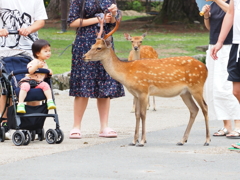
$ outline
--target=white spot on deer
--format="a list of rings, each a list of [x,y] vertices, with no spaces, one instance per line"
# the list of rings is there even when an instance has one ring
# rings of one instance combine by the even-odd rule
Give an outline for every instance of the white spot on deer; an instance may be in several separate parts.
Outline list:
[[[202,68],[202,65],[199,65],[200,68]]]
[[[136,79],[138,79],[138,77],[136,76],[133,77]]]

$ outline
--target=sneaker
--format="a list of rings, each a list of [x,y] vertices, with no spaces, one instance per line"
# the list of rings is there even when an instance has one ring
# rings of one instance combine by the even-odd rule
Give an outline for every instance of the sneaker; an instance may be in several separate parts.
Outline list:
[[[25,104],[21,104],[23,103],[17,105],[17,113],[26,113],[25,106]]]
[[[53,100],[49,100],[47,103],[47,106],[48,110],[51,109],[56,109],[56,105],[54,104]]]
[[[10,130],[7,124],[7,122],[2,122],[1,126],[4,127],[5,131],[5,140],[10,140],[11,138]]]

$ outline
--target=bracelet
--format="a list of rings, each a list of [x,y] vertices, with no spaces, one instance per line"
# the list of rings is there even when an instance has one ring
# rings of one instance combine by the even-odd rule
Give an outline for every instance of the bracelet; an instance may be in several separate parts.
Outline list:
[[[203,19],[207,20],[210,19],[208,18],[210,17],[206,18]]]

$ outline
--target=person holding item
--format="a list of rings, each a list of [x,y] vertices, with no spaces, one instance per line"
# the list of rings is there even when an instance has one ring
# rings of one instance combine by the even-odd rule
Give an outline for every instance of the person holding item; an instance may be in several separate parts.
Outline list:
[[[10,49],[14,49],[25,52],[31,56],[32,55],[31,46],[33,42],[38,39],[38,30],[45,26],[45,20],[48,18],[47,15],[43,0],[0,0],[0,56],[5,56],[5,51]],[[4,127],[6,132],[5,136],[6,140],[10,139],[11,137],[9,129],[7,125],[7,118],[6,113],[2,114],[0,122],[2,127]],[[6,95],[1,95],[0,100],[0,113],[2,113],[5,106],[6,99]],[[35,102],[28,102],[27,105],[39,105],[39,102],[33,101]],[[9,35],[10,30],[18,31],[19,34]]]
[[[209,120],[223,120],[224,127],[215,132],[212,136],[225,136],[229,138],[240,138],[239,134],[237,134],[240,129],[238,129],[238,124],[240,121],[240,107],[238,101],[234,96],[232,92],[232,83],[227,80],[228,75],[227,68],[228,60],[232,42],[232,28],[229,32],[225,40],[221,49],[218,54],[219,56],[218,61],[213,60],[210,55],[210,50],[216,43],[218,39],[218,36],[221,30],[223,19],[229,7],[230,0],[216,0],[210,5],[206,5],[203,7],[204,17],[204,23],[207,29],[210,30],[210,41],[209,48],[207,52],[206,64],[208,68],[209,72],[208,77],[206,83],[206,100],[208,105],[209,113]],[[231,120],[235,120],[235,128],[233,132],[232,129]]]
[[[97,17],[99,14],[107,12],[106,17],[106,21],[104,27],[104,32],[107,34],[115,24],[115,18],[120,13],[114,1],[114,0],[75,0],[71,2],[68,20],[69,26],[77,28],[76,35],[72,50],[72,61],[70,81],[70,90],[69,95],[74,97],[74,121],[72,130],[70,132],[69,139],[80,139],[82,136],[81,131],[81,122],[88,103],[89,98],[97,98],[97,104],[100,120],[100,126],[99,137],[117,137],[117,132],[108,126],[108,121],[110,105],[110,99],[125,96],[123,85],[111,78],[104,68],[100,61],[87,63],[83,61],[83,56],[91,47],[95,42],[97,37],[96,32],[99,32],[100,28],[98,24],[99,22]]]
[[[26,98],[27,94],[31,87],[31,83],[29,82],[34,81],[35,87],[33,88],[38,88],[42,89],[47,99],[47,108],[50,109],[56,109],[55,103],[53,102],[51,89],[48,83],[43,81],[45,80],[46,74],[42,73],[35,73],[35,71],[39,68],[45,68],[49,70],[51,72],[48,74],[52,75],[52,70],[48,68],[47,64],[45,60],[49,59],[51,55],[51,51],[50,44],[45,40],[39,39],[41,40],[37,40],[32,44],[32,48],[33,56],[36,58],[29,62],[27,66],[29,74],[27,74],[24,78],[20,80],[19,84],[20,88],[19,97],[19,101],[17,107],[17,113],[26,113],[24,101],[25,97]]]
[[[224,109],[232,107],[236,104],[236,106],[239,106],[240,98],[240,77],[239,54],[240,32],[240,23],[237,18],[240,16],[240,10],[238,7],[240,6],[240,2],[237,0],[231,0],[229,6],[229,7],[225,16],[221,27],[221,30],[216,43],[211,49],[210,55],[214,60],[218,60],[220,59],[221,51],[224,46],[224,42],[227,38],[227,37],[233,26],[233,37],[232,44],[229,56],[228,57],[228,62],[227,69],[228,75],[227,79],[228,81],[232,81],[232,94],[237,98],[233,100],[232,100],[227,104],[228,103],[223,103]],[[240,138],[240,122],[239,120],[235,120],[235,128],[232,132],[227,135],[226,136],[226,137],[231,138]],[[239,108],[235,109],[232,109],[230,113],[235,114],[239,113]],[[223,94],[221,98],[225,98]],[[235,117],[235,119],[240,119],[240,118]],[[226,91],[226,88],[222,90]],[[228,95],[226,98],[229,98]],[[213,88],[217,88],[216,86]]]

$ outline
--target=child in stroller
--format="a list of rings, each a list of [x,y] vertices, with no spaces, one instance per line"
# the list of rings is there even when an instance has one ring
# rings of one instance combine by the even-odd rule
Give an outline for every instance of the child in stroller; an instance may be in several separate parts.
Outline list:
[[[39,101],[43,102],[39,106],[35,106],[25,105],[25,109],[26,113],[17,113],[17,107],[20,88],[18,86],[18,82],[26,76],[24,75],[29,73],[27,66],[32,60],[32,58],[19,50],[9,50],[10,54],[6,49],[6,51],[0,53],[0,90],[2,91],[2,95],[6,96],[6,100],[4,110],[0,116],[0,123],[3,122],[3,115],[7,110],[7,120],[9,128],[15,130],[12,136],[13,143],[17,146],[24,145],[28,145],[30,142],[35,140],[35,135],[38,134],[38,140],[42,141],[45,136],[47,143],[52,144],[58,144],[62,142],[64,138],[64,135],[60,128],[58,116],[55,108],[53,113],[48,115],[48,111],[46,97],[41,89],[37,88],[31,88],[27,94],[24,102]],[[56,123],[56,129],[48,129],[45,134],[43,127],[46,117],[52,117]],[[0,128],[0,142],[4,142],[5,138],[5,129],[2,125]],[[35,72],[40,73],[49,74],[50,72],[48,69],[40,68]],[[43,80],[48,83],[52,88],[51,81],[50,76],[49,76]],[[54,96],[51,88],[50,88],[52,99],[55,107]],[[3,53],[2,57],[1,53]]]
[[[40,68],[44,68],[49,70],[50,71],[49,75],[52,75],[52,71],[49,69],[45,60],[49,59],[51,55],[51,50],[50,45],[46,40],[40,39],[41,40],[36,40],[32,45],[32,49],[33,55],[36,59],[32,60],[27,66],[29,73],[24,78],[20,80],[19,85],[20,89],[21,89],[19,93],[19,101],[17,107],[17,113],[26,113],[24,101],[30,88],[38,88],[42,89],[47,99],[47,108],[50,109],[56,109],[56,107],[52,99],[52,96],[50,87],[48,83],[43,81],[45,79],[46,75],[46,74],[39,73],[35,73],[36,70]]]

